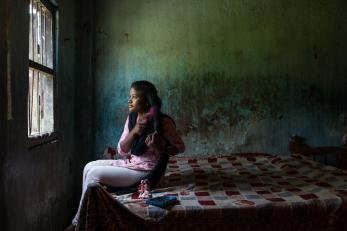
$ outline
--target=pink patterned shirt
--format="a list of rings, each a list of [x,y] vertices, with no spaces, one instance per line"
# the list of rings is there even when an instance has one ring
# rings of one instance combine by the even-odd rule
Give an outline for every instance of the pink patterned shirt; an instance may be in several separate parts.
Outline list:
[[[112,165],[116,166],[125,167],[131,169],[137,170],[148,171],[152,170],[160,156],[159,152],[152,148],[148,148],[146,152],[140,156],[133,155],[129,152],[124,152],[121,148],[120,144],[125,138],[129,133],[128,125],[129,121],[129,116],[125,123],[123,132],[117,146],[118,154],[126,159],[120,160],[116,160]],[[162,130],[163,131],[161,135],[163,139],[162,140],[162,145],[166,145],[165,139],[171,145],[177,148],[179,153],[184,152],[185,148],[184,143],[178,133],[172,120],[164,116],[161,122]]]

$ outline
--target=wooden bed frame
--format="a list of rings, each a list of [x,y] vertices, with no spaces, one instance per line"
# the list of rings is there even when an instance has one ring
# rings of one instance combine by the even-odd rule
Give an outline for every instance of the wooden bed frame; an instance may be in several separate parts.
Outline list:
[[[336,147],[338,146],[326,146],[312,147],[305,143],[305,138],[296,135],[292,136],[291,140],[289,143],[288,147],[289,151],[293,154],[298,153],[316,160],[317,156],[323,156],[324,160],[324,164],[328,164],[328,156],[335,156],[336,160],[336,165],[335,167],[347,170],[347,132],[343,137],[342,142],[342,146]]]

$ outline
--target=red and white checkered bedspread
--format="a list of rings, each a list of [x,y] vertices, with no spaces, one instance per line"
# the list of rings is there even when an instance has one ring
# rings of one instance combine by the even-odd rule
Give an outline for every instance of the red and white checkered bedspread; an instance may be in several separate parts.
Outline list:
[[[306,159],[299,155],[290,156],[272,156],[266,155],[250,157],[245,157],[237,155],[215,158],[171,158],[167,171],[157,188],[153,193],[154,197],[164,195],[176,195],[179,200],[179,204],[164,209],[146,205],[143,200],[138,199],[136,194],[117,196],[117,200],[123,204],[131,211],[143,219],[150,221],[161,221],[169,219],[191,216],[207,217],[211,219],[227,219],[244,220],[258,218],[258,219],[279,218],[300,217],[313,211],[329,215],[339,210],[344,203],[344,198],[347,198],[347,172]]]

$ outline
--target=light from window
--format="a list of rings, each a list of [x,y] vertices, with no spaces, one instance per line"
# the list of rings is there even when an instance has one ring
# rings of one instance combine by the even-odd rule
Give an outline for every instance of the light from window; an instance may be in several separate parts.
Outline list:
[[[30,137],[43,135],[44,134],[54,132],[54,70],[53,59],[54,55],[53,50],[53,19],[51,11],[39,0],[30,0],[29,11],[30,16],[29,31],[29,77],[28,100],[28,136]]]
[[[53,76],[36,70],[32,68],[29,68],[29,98],[28,102],[29,106],[29,119],[28,117],[30,131],[30,135],[40,134],[45,133],[49,133],[54,130],[53,115]]]

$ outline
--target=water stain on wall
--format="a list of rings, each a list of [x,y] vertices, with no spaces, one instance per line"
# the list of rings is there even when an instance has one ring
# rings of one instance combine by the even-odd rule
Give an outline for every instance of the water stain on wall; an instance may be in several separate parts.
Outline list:
[[[128,88],[133,80],[144,79],[154,82],[163,100],[163,110],[174,118],[187,146],[186,155],[202,155],[242,151],[285,152],[287,144],[292,134],[307,135],[317,142],[334,141],[342,130],[334,125],[338,117],[347,108],[343,102],[345,79],[344,54],[347,48],[342,45],[347,33],[340,25],[343,20],[340,1],[324,3],[325,9],[319,7],[323,1],[302,3],[299,7],[290,1],[234,1],[218,0],[214,1],[152,1],[143,3],[128,1],[118,1],[111,5],[100,2],[97,11],[104,13],[96,18],[96,24],[109,34],[108,38],[96,35],[95,48],[98,52],[96,60],[96,118],[97,124],[96,151],[101,151],[106,144],[114,144],[121,129],[127,112],[121,108],[125,106],[123,99],[128,95]],[[327,16],[333,19],[329,21],[323,20]],[[329,129],[335,132],[321,132]]]

